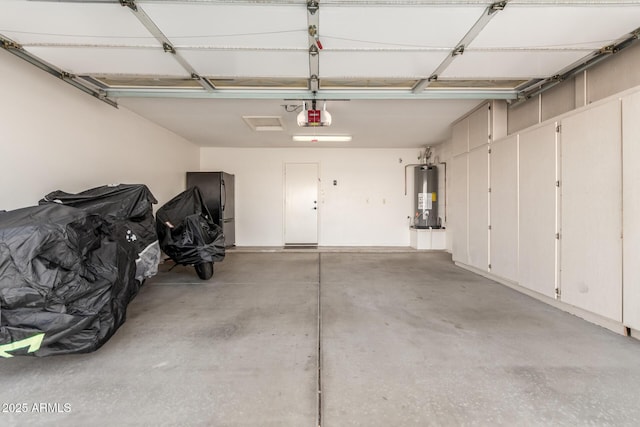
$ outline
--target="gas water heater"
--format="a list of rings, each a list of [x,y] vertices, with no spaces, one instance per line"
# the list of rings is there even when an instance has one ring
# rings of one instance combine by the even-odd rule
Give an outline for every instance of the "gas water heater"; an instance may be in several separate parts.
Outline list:
[[[414,185],[415,199],[414,227],[419,229],[434,228],[440,228],[440,224],[438,216],[438,198],[437,194],[438,188],[438,171],[436,166],[424,164],[415,167],[415,187]]]

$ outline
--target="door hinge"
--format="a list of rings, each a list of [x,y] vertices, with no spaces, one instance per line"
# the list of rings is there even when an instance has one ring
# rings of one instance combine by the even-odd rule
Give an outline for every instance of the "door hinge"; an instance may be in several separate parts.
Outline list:
[[[558,133],[562,132],[561,131],[562,126],[561,125],[557,125],[556,128],[556,132]]]
[[[561,291],[560,288],[556,288],[555,290],[555,294],[558,299],[561,295]]]
[[[488,193],[489,193],[493,192],[491,191],[491,187],[488,188]]]
[[[490,224],[488,227],[488,230],[492,230],[492,226]]]
[[[556,233],[555,235],[555,239],[558,240],[560,239],[560,233]]]
[[[488,268],[491,269],[492,267],[492,265],[490,264],[488,264]]]
[[[556,187],[560,187],[560,181],[556,181],[555,184]]]
[[[489,154],[493,153],[492,152],[491,148],[489,148],[488,151]],[[489,140],[491,137],[491,135],[489,135]]]

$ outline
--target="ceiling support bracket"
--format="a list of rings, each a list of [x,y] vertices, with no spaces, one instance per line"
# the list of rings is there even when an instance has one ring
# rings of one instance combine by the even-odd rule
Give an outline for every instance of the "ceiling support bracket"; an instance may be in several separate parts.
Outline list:
[[[420,93],[434,81],[444,72],[457,56],[462,55],[466,47],[474,40],[497,13],[506,7],[508,0],[493,3],[486,8],[481,16],[451,52],[431,74],[429,78],[419,80],[412,89],[413,93]]]
[[[318,31],[319,25],[319,2],[315,0],[307,0],[307,21],[309,50],[309,70],[308,89],[315,95],[319,88],[319,54],[322,47],[319,41]]]
[[[504,10],[507,4],[507,1],[499,1],[490,5],[489,7],[488,14],[492,14],[499,11]]]
[[[544,92],[564,81],[588,69],[626,48],[638,42],[640,33],[640,27],[625,37],[616,41],[616,43],[600,48],[587,57],[573,64],[554,76],[541,80],[534,85],[518,92],[518,100],[511,103],[511,106],[515,106]]]
[[[215,85],[209,80],[201,76],[200,75],[176,49],[168,38],[145,12],[136,4],[135,0],[120,0],[121,5],[130,8],[132,12],[140,22],[162,45],[164,52],[170,53],[173,57],[189,74],[193,79],[193,75],[199,77],[195,79],[207,92],[216,90]]]
[[[208,91],[208,92],[212,92],[216,90],[216,88],[210,80],[195,73],[192,73],[191,78],[191,79],[196,81]]]
[[[308,0],[307,3],[307,9],[309,14],[313,15],[317,12],[319,8],[319,4],[318,1],[314,0]]]
[[[175,48],[170,44],[166,42],[163,42],[163,47],[164,51],[170,53],[175,54],[176,52]]]
[[[70,73],[52,65],[42,60],[25,50],[22,46],[15,42],[0,35],[0,47],[31,64],[71,85],[84,92],[116,108],[119,107],[117,103],[108,97],[105,91],[85,81]]]
[[[135,4],[135,0],[119,0],[119,3],[124,7],[129,7],[131,10],[136,11],[137,11],[137,5]]]
[[[15,42],[11,40],[3,38],[0,38],[0,46],[4,49],[8,50],[13,49],[22,49],[22,46]]]
[[[464,44],[460,44],[451,52],[451,56],[455,56],[464,54],[465,46]]]

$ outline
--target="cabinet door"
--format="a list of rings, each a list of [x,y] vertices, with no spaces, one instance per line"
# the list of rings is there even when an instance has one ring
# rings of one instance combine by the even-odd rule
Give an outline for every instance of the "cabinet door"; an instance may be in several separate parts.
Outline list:
[[[623,153],[623,225],[624,229],[623,246],[624,267],[623,276],[623,323],[627,326],[640,331],[640,267],[639,263],[640,257],[640,166],[640,119],[640,92],[623,99],[622,107],[623,123],[622,133]]]
[[[556,167],[557,161],[556,138],[556,125],[553,123],[519,135],[519,218],[518,281],[520,285],[549,297],[555,297],[557,267],[556,238],[557,227],[556,222],[557,205],[556,200]]]
[[[474,112],[468,117],[469,123],[469,151],[489,143],[489,133],[490,135],[489,127],[490,119],[489,104],[485,104]]]
[[[517,137],[515,135],[491,144],[491,167],[490,171],[491,191],[490,195],[491,207],[490,256],[491,272],[496,275],[514,281],[518,281],[518,228],[517,145]]]
[[[469,243],[469,264],[484,271],[488,271],[488,144],[469,152],[469,176],[468,180],[469,184],[469,207],[468,211]]]
[[[455,156],[468,152],[469,121],[467,117],[459,122],[455,123],[452,128],[452,155]]]
[[[560,283],[563,301],[616,321],[622,321],[622,222],[621,125],[620,101],[616,100],[562,120],[561,144],[562,150],[562,180],[561,184],[562,198],[561,277]]]
[[[451,231],[452,239],[452,260],[467,264],[468,258],[467,212],[468,208],[467,189],[468,155],[465,153],[453,158],[451,172],[451,186],[449,218],[449,227]]]

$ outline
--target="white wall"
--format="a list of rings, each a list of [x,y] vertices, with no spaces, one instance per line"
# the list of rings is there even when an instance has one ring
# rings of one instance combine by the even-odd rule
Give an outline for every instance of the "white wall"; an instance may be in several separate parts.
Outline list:
[[[36,204],[45,194],[58,189],[70,192],[76,192],[108,183],[142,183],[147,185],[158,200],[160,205],[184,189],[186,170],[198,170],[199,148],[186,140],[123,108],[116,109],[82,92],[4,51],[0,51],[0,146],[0,209],[10,210]]]
[[[235,175],[236,189],[236,245],[241,246],[283,246],[283,171],[285,163],[318,163],[320,180],[319,221],[319,246],[409,246],[409,219],[413,209],[413,173],[409,170],[408,191],[404,196],[404,173],[406,164],[417,163],[419,149],[351,149],[299,148],[295,149],[235,148],[201,148],[201,171],[213,171],[222,170]]]

